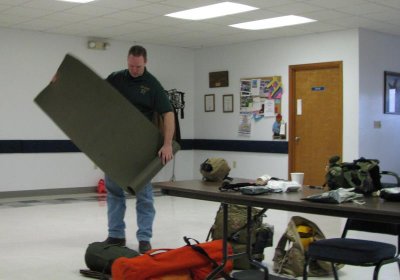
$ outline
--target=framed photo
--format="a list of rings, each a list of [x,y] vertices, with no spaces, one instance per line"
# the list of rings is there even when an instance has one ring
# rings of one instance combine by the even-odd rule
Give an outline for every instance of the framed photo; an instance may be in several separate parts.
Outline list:
[[[219,71],[217,72],[209,72],[209,87],[211,88],[224,87],[228,87],[229,85],[229,75],[228,71]]]
[[[205,112],[214,112],[215,110],[215,94],[206,94],[204,97],[204,106]]]
[[[384,74],[384,113],[387,114],[400,114],[400,73],[385,71]]]
[[[229,112],[233,112],[233,94],[225,94],[227,95],[223,95],[223,111],[224,113]]]

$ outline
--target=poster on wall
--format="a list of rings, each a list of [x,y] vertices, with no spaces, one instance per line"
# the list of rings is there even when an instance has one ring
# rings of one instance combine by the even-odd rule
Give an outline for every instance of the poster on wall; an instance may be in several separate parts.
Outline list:
[[[283,92],[282,87],[281,76],[271,76],[273,77],[244,78],[240,80],[240,105],[241,103],[240,112],[252,112],[259,117],[261,114],[265,117],[274,117],[276,114],[281,113],[281,100]]]
[[[252,95],[251,94],[251,80],[241,80],[240,87],[240,95],[244,97]]]
[[[271,99],[266,99],[264,102],[264,116],[267,117],[274,117],[275,115],[275,101]]]
[[[240,101],[240,112],[251,112],[253,107],[253,98],[250,96],[241,96]]]
[[[250,136],[251,132],[251,113],[247,112],[242,112],[240,113],[240,117],[239,130],[238,128],[239,135],[246,136]]]
[[[243,78],[240,81],[240,110],[239,131],[239,135],[250,135],[251,131],[251,120],[259,121],[267,117],[271,118],[281,113],[281,100],[283,92],[281,78],[281,76],[274,76],[270,77],[265,77]]]

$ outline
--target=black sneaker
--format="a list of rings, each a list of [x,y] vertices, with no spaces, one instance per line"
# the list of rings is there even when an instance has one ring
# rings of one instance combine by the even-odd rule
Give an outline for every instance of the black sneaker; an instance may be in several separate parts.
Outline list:
[[[104,241],[102,242],[108,244],[110,245],[125,246],[126,246],[126,239],[124,238],[119,238],[109,237]]]
[[[139,251],[142,255],[143,254],[148,251],[152,249],[151,245],[149,241],[139,241]]]

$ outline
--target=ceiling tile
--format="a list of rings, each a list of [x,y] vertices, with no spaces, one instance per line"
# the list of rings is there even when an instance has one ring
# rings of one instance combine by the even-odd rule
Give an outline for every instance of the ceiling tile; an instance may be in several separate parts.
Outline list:
[[[27,18],[28,19],[29,19],[46,15],[47,15],[53,12],[50,11],[41,9],[35,9],[22,6],[15,6],[13,7],[2,11],[2,14],[18,16],[22,16]]]
[[[121,10],[136,8],[142,6],[150,5],[151,3],[147,1],[133,0],[102,0],[100,1],[96,1],[89,3],[92,6],[106,7],[109,8]]]
[[[75,6],[79,6],[79,4],[75,3],[61,1],[49,0],[33,0],[27,2],[20,6],[34,8],[52,11],[60,11],[71,8]]]
[[[145,20],[150,18],[154,18],[154,15],[148,14],[142,12],[138,12],[134,10],[125,10],[123,11],[118,11],[104,15],[103,17],[110,18],[114,18],[118,20],[134,21],[138,21]]]
[[[16,6],[20,5],[24,3],[30,2],[32,0],[0,0],[0,4],[4,4]]]
[[[178,10],[176,7],[166,5],[156,4],[152,4],[150,5],[149,5],[138,7],[135,10],[138,12],[144,12],[144,13],[156,15],[163,16],[166,14],[174,12]]]
[[[391,8],[385,6],[379,5],[372,3],[366,3],[368,4],[360,5],[354,5],[354,4],[342,7],[339,7],[335,9],[337,10],[346,13],[354,15],[364,15],[374,13],[383,12],[387,12],[391,10]]]
[[[34,20],[27,21],[20,23],[15,24],[15,27],[18,28],[26,29],[28,28],[32,30],[43,31],[49,30],[49,26],[52,26],[54,28],[60,27],[64,25],[66,23],[62,21],[51,20],[45,19],[32,19]]]
[[[370,2],[373,2],[380,5],[394,8],[400,9],[400,1],[398,0],[370,0]]]
[[[282,14],[289,15],[293,14],[296,15],[299,13],[313,12],[315,11],[322,10],[322,8],[318,6],[312,5],[302,2],[297,2],[299,3],[283,5],[268,8],[272,11],[278,12]]]
[[[74,14],[86,15],[97,16],[101,16],[113,13],[118,11],[118,9],[110,8],[103,7],[95,5],[80,5],[72,7],[63,11]]]
[[[46,20],[55,20],[62,21],[68,24],[69,23],[77,23],[88,19],[88,16],[86,15],[73,14],[65,12],[56,12],[58,13],[54,13],[41,17],[41,18]]]
[[[346,0],[334,0],[330,1],[324,0],[305,0],[306,3],[314,5],[325,8],[333,9],[341,7],[345,7],[350,5],[361,5],[366,4],[371,1],[365,0],[350,0],[352,1]]]

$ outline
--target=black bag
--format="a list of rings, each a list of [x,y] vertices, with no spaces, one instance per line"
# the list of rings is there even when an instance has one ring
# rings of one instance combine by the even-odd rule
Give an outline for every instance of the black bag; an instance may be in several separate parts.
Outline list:
[[[111,266],[115,259],[122,257],[132,258],[141,255],[136,251],[129,248],[116,245],[112,245],[101,242],[95,242],[90,244],[89,244],[85,254],[85,262],[87,266],[90,270],[99,272],[107,274],[111,274]]]
[[[391,188],[385,188],[381,190],[379,196],[384,199],[390,201],[400,201],[400,187],[395,187]]]
[[[328,169],[326,175],[326,183],[331,191],[340,188],[354,188],[356,192],[364,194],[370,194],[379,190],[382,188],[380,178],[381,178],[379,165],[379,161],[375,159],[366,159],[362,157],[352,162],[340,162],[340,156],[334,156],[329,159]]]

